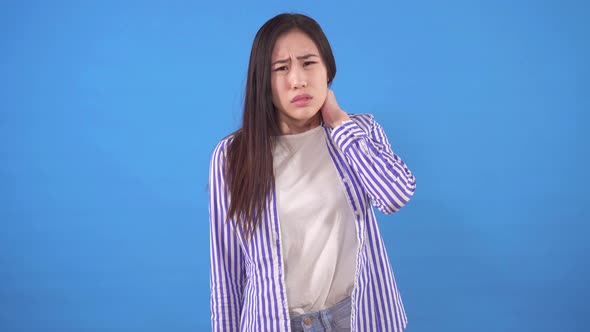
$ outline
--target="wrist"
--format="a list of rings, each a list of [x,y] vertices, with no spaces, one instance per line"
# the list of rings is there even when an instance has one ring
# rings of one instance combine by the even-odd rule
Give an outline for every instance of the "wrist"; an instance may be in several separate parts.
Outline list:
[[[350,118],[347,114],[343,112],[343,116],[340,117],[334,121],[332,121],[329,125],[332,129],[336,128],[340,126],[345,122],[349,120],[350,120]]]

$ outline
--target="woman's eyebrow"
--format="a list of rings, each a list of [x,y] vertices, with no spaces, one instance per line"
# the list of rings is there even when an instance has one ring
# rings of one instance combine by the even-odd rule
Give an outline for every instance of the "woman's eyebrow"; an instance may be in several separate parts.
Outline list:
[[[319,55],[313,54],[308,54],[301,56],[297,57],[298,60],[304,60],[314,56],[316,57]],[[290,61],[290,58],[288,58],[286,59],[278,60],[273,62],[271,65],[272,66],[279,63],[286,63]]]

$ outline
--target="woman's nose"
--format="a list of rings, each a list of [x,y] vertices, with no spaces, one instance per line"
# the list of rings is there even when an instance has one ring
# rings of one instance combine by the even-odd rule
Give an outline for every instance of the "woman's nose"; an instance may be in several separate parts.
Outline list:
[[[295,89],[299,89],[303,88],[307,86],[306,76],[303,72],[302,68],[296,66],[291,69],[289,80],[290,80],[291,87]]]

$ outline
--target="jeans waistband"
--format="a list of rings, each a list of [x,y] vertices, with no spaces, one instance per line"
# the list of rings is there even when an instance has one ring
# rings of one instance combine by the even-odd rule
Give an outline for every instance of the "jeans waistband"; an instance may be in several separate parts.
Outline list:
[[[352,298],[348,297],[343,300],[339,302],[331,307],[318,311],[307,313],[302,314],[294,316],[291,313],[291,322],[294,323],[299,324],[302,320],[307,319],[321,319],[322,313],[326,314],[327,313],[336,313],[351,306],[351,299]]]

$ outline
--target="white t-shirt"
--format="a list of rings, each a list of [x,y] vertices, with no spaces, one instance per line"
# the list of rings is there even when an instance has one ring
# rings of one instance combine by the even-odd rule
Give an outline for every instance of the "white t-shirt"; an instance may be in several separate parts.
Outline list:
[[[358,245],[353,211],[347,199],[344,186],[330,157],[323,127],[319,126],[303,133],[278,137],[273,153],[278,210],[281,232],[287,294],[290,312],[301,314],[326,309],[351,295],[354,286],[355,262]]]

